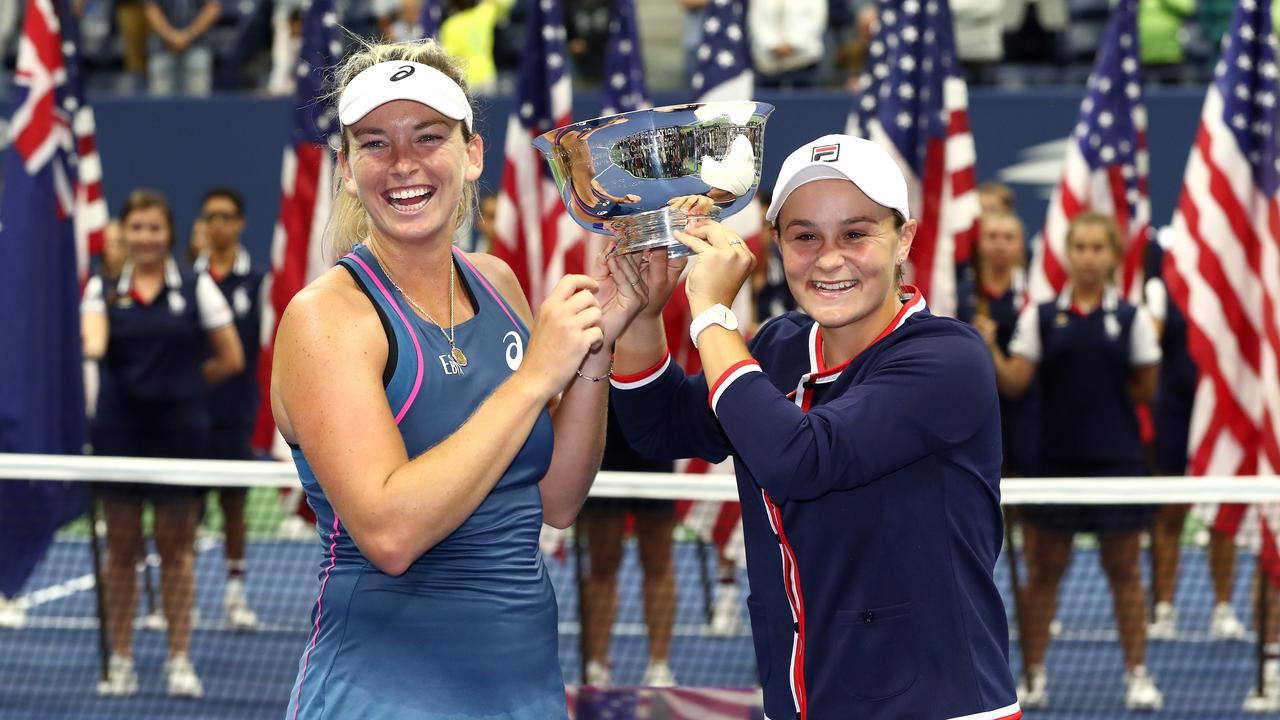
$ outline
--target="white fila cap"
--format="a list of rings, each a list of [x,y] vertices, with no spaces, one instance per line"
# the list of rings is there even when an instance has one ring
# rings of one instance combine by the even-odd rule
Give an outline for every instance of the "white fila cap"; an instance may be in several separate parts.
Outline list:
[[[847,180],[856,186],[874,202],[898,212],[906,219],[910,218],[907,184],[899,166],[883,148],[868,140],[847,135],[834,134],[821,137],[808,143],[791,153],[784,162],[778,176],[772,201],[766,213],[766,219],[772,223],[790,194],[797,188],[810,182],[826,179]]]
[[[344,126],[353,125],[380,105],[396,100],[411,100],[429,106],[447,117],[464,122],[468,130],[472,129],[473,113],[465,93],[460,85],[436,68],[421,63],[406,61],[389,61],[376,64],[357,74],[342,92],[338,102],[338,117]]]

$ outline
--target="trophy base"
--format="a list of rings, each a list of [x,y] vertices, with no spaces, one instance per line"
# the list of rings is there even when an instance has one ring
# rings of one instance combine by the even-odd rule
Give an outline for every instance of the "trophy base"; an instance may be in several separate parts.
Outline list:
[[[618,254],[628,254],[658,248],[666,248],[668,257],[681,257],[693,255],[694,252],[675,238],[673,233],[684,230],[690,218],[686,212],[670,207],[664,207],[657,210],[611,219],[605,227],[612,232],[617,240],[614,251]],[[706,216],[715,219],[720,215],[720,208],[714,206]]]

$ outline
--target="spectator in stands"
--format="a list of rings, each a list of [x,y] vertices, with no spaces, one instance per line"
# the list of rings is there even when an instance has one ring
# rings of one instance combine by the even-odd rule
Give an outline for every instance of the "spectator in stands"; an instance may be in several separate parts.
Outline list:
[[[120,39],[123,67],[128,87],[132,90],[138,90],[144,87],[147,70],[149,26],[144,0],[115,0],[115,13],[116,25]]]
[[[494,57],[494,35],[496,26],[505,18],[515,4],[515,0],[448,0],[449,10],[441,26],[440,41],[445,50],[462,61],[470,91],[476,95],[491,95],[497,91],[498,75]]]
[[[953,21],[956,55],[965,71],[967,81],[972,84],[987,85],[994,83],[996,69],[1004,54],[1002,33],[1004,18],[1005,0],[952,0],[951,6]]]
[[[961,280],[958,289],[957,319],[974,325],[987,344],[1007,354],[1018,317],[1024,307],[1026,296],[1026,261],[1023,225],[1017,216],[1005,210],[995,210],[983,214],[972,263],[974,272]],[[1022,477],[1033,474],[1036,437],[1035,427],[1037,415],[1032,398],[1013,399],[1002,397],[1000,401],[1002,424],[1002,445],[1004,452],[1003,477]]]
[[[268,93],[274,95],[293,95],[296,85],[296,74],[301,46],[301,36],[303,0],[279,0],[273,5],[272,16],[272,32],[271,65],[265,88]]]
[[[605,52],[609,38],[609,27],[613,14],[614,0],[566,0],[564,7],[564,17],[567,39],[567,47],[572,64],[575,82],[581,80],[585,86],[596,87],[602,83],[605,59]]]
[[[754,257],[737,233],[708,219],[675,236],[699,255],[684,286],[694,320],[689,331],[706,373],[688,377],[669,356],[661,313],[686,263],[650,257],[645,273],[649,302],[617,344],[613,399],[626,436],[636,450],[661,457],[700,457],[714,463],[732,454],[738,478],[751,596],[748,603],[766,714],[772,718],[959,717],[1015,718],[1020,715],[1008,663],[1005,610],[991,575],[1000,549],[998,402],[988,355],[971,327],[929,314],[920,291],[899,281],[919,223],[909,218],[907,182],[887,151],[870,141],[831,134],[801,146],[784,161],[769,211],[792,293],[805,313],[790,313],[763,326],[748,347],[729,307],[752,268]]]
[[[1003,13],[1004,23],[1004,55],[1007,63],[1048,65],[1059,63],[1063,60],[1063,36],[1068,24],[1067,0],[1007,0]]]
[[[292,449],[326,552],[323,590],[287,713],[302,716],[428,718],[495,717],[535,720],[566,715],[565,696],[558,657],[557,604],[537,543],[543,522],[563,529],[573,522],[598,469],[604,442],[610,347],[639,305],[608,277],[565,276],[542,301],[536,324],[513,271],[495,257],[456,250],[451,239],[471,207],[485,147],[475,131],[472,106],[458,59],[429,42],[367,46],[348,56],[336,74],[338,116],[343,126],[337,160],[340,179],[329,226],[333,248],[342,260],[292,299],[281,319],[275,346],[272,401],[276,424]],[[639,285],[632,257],[615,255],[606,264]]]
[[[677,683],[668,662],[677,600],[673,564],[673,534],[677,521],[674,500],[596,498],[587,500],[580,515],[578,527],[586,534],[589,556],[582,602],[584,642],[587,659],[585,683],[604,687],[612,682],[609,658],[611,631],[617,608],[617,574],[622,560],[624,535],[629,514],[633,519],[643,577],[643,605],[648,637],[649,661],[640,684],[651,687],[673,686]],[[610,410],[602,469],[632,472],[673,472],[672,461],[657,461],[644,457],[631,448],[617,423],[616,415]]]
[[[1140,56],[1144,77],[1148,82],[1173,83],[1189,80],[1188,69],[1184,67],[1184,46],[1185,24],[1195,10],[1195,0],[1139,0],[1137,13]]]
[[[1123,300],[1109,282],[1123,255],[1121,236],[1112,218],[1088,210],[1075,216],[1068,227],[1067,260],[1069,283],[1055,300],[1022,310],[1007,355],[988,333],[988,346],[995,363],[998,387],[1006,397],[1020,397],[1036,374],[1041,389],[1041,445],[1038,472],[1049,477],[1138,476],[1148,474],[1134,405],[1154,398],[1161,355],[1155,327],[1148,312]],[[1059,585],[1070,561],[1073,537],[1078,531],[1098,534],[1101,563],[1111,586],[1114,612],[1124,652],[1126,707],[1135,710],[1159,709],[1163,699],[1145,665],[1145,597],[1139,564],[1140,540],[1153,515],[1153,507],[1125,506],[1024,506],[1023,521],[1035,527],[1034,540],[1027,549],[1028,583],[1024,593],[1027,679],[1018,689],[1023,708],[1044,708],[1048,704],[1047,675],[1044,664]]]
[[[748,30],[757,85],[768,87],[810,87],[817,81],[818,75],[815,71],[824,54],[824,36],[827,25],[827,0],[753,0],[748,7]]]
[[[419,39],[422,0],[372,0],[373,9],[382,38],[390,42],[401,42]]]
[[[212,426],[208,458],[225,460],[254,460],[251,441],[259,406],[259,390],[257,372],[265,285],[266,269],[254,262],[239,240],[245,224],[243,197],[230,187],[218,187],[205,192],[200,213],[207,231],[207,247],[194,261],[194,272],[207,274],[214,280],[232,310],[235,326],[244,354],[244,370],[209,388],[208,405]],[[218,490],[224,528],[227,579],[222,599],[227,622],[235,629],[254,629],[258,618],[249,605],[244,585],[247,572],[246,539],[246,514],[247,488],[224,488]]]
[[[204,403],[205,385],[221,381],[243,370],[243,354],[228,305],[209,276],[180,269],[171,256],[174,227],[168,201],[155,191],[137,190],[128,199],[120,215],[127,258],[118,276],[94,275],[87,284],[81,308],[85,357],[100,361],[101,385],[91,435],[95,454],[140,457],[197,458],[205,456],[210,422]],[[171,696],[200,697],[204,692],[188,653],[195,593],[194,548],[200,492],[188,486],[113,484],[98,487],[107,525],[107,555],[104,590],[105,624],[111,647],[107,678],[98,684],[99,695],[123,696],[136,694],[138,687],[132,652],[132,636],[137,594],[136,561],[144,552],[142,515],[144,500],[153,505],[155,540],[161,559],[161,592],[168,631],[167,690]]]
[[[147,21],[152,32],[148,62],[149,92],[154,95],[164,96],[180,93],[198,96],[208,95],[212,87],[213,51],[208,42],[207,32],[216,22],[221,12],[220,0],[144,0]]]

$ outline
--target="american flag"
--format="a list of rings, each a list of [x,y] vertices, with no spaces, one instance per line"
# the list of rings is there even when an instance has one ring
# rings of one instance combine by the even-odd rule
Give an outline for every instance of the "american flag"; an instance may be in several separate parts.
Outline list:
[[[1034,254],[1028,288],[1032,301],[1044,302],[1055,297],[1066,283],[1066,238],[1070,219],[1084,210],[1092,209],[1114,217],[1128,248],[1117,279],[1122,292],[1135,301],[1140,298],[1142,266],[1150,229],[1150,204],[1148,192],[1147,116],[1143,98],[1137,38],[1137,0],[1121,0],[1112,12],[1081,107],[1077,124],[1067,147],[1062,178],[1051,199],[1043,231]]]
[[[273,445],[276,434],[269,401],[273,345],[279,317],[293,296],[328,267],[322,239],[330,209],[334,156],[327,143],[329,136],[340,131],[335,110],[324,98],[324,76],[342,56],[343,50],[333,0],[312,0],[303,19],[302,42],[297,66],[290,139],[283,152],[281,206],[273,237],[271,259],[272,269],[262,325],[264,335],[258,368],[262,399],[255,434],[255,448],[266,449]]]
[[[526,37],[522,52],[525,57],[518,80],[516,110],[508,121],[505,151],[506,156],[496,214],[494,254],[511,266],[535,309],[563,274],[585,272],[586,231],[573,220],[564,206],[548,165],[530,143],[537,136],[571,122],[572,87],[567,65],[566,34],[560,0],[529,0]]]
[[[604,99],[603,116],[652,107],[647,88],[638,30],[634,0],[617,0],[609,27],[608,47],[604,67]]]
[[[935,314],[954,315],[956,304],[956,263],[966,261],[977,232],[980,207],[976,187],[974,142],[969,127],[966,84],[958,71],[949,5],[945,0],[878,0],[878,28],[869,48],[869,71],[860,78],[857,104],[849,117],[847,133],[871,139],[888,150],[900,166],[908,182],[911,216],[921,222],[909,257],[908,279],[921,289]]]
[[[1201,374],[1193,408],[1189,450],[1190,475],[1271,475],[1280,470],[1280,151],[1280,114],[1277,110],[1277,40],[1269,2],[1242,0],[1234,12],[1231,29],[1223,36],[1223,50],[1205,100],[1197,135],[1187,165],[1183,189],[1172,226],[1174,240],[1163,267],[1170,294],[1188,319],[1190,352]],[[1276,507],[1267,507],[1262,514],[1262,560],[1273,580],[1280,583],[1280,558],[1276,545]]]
[[[417,37],[424,38],[438,38],[443,19],[443,10],[441,0],[422,0],[421,8],[417,30]]]
[[[83,452],[85,407],[81,358],[79,299],[87,252],[77,245],[73,217],[83,212],[78,170],[86,164],[77,152],[93,145],[91,134],[86,143],[76,132],[92,125],[79,83],[76,21],[67,0],[28,0],[18,51],[8,153],[3,154],[3,180],[0,193],[0,243],[6,258],[0,265],[0,333],[0,377],[5,378],[0,398],[0,452],[74,454]],[[0,564],[0,594],[15,597],[45,552],[59,526],[83,512],[88,497],[80,484],[15,481],[0,482],[0,542],[6,549],[6,561]],[[96,189],[101,169],[95,164],[84,173]]]

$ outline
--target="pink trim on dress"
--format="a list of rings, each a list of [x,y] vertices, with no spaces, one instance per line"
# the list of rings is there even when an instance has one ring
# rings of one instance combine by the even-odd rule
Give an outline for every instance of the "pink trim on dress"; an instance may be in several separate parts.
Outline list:
[[[297,720],[298,714],[300,709],[302,688],[304,683],[309,662],[309,658],[317,643],[322,613],[322,604],[323,594],[332,570],[336,564],[336,539],[339,534],[339,519],[335,512],[333,529],[330,535],[331,544],[329,549],[330,561],[321,584],[317,600],[317,607],[314,632],[304,658],[303,666],[298,684],[298,689],[293,720]]]
[[[352,252],[345,257],[351,259],[362,267],[405,325],[413,342],[417,358],[417,372],[414,385],[407,399],[395,417],[395,424],[399,424],[416,398],[422,384],[424,369],[423,354],[417,335],[409,321],[388,291],[368,265],[359,257]]]
[[[497,302],[517,330],[521,330],[521,325],[517,322],[508,308],[506,303],[488,282],[481,272],[460,252],[455,251],[455,256],[461,261],[468,266],[486,289]]]

